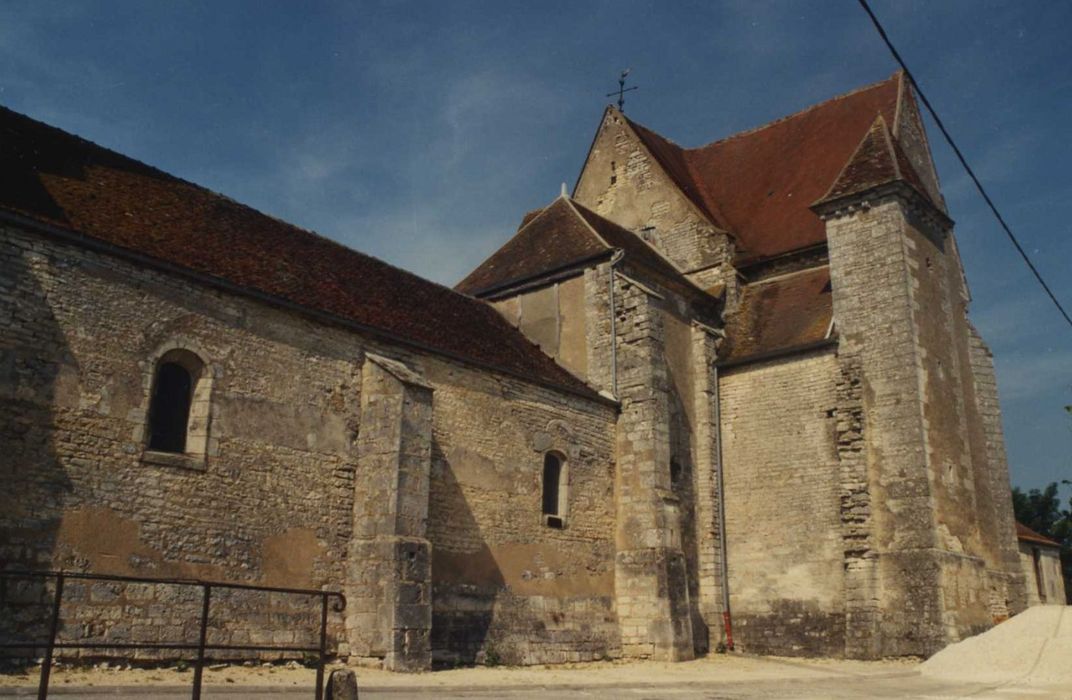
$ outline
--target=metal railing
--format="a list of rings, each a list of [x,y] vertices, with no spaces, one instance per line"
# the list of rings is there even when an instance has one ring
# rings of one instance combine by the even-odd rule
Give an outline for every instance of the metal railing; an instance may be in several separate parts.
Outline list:
[[[0,571],[0,604],[6,599],[6,582],[11,579],[55,579],[55,591],[51,606],[48,642],[29,640],[0,643],[0,649],[45,649],[38,688],[38,700],[47,698],[54,653],[55,649],[128,649],[182,651],[196,649],[192,695],[193,700],[200,700],[206,651],[299,652],[303,654],[317,653],[315,696],[316,700],[323,700],[329,600],[333,600],[332,610],[339,613],[345,608],[346,600],[341,592],[276,587],[186,579],[170,579],[104,575],[61,571]],[[56,642],[60,624],[64,585],[66,580],[82,580],[200,587],[202,591],[198,643],[153,643],[108,641],[102,642]],[[320,597],[319,646],[208,644],[207,639],[212,592],[216,589],[242,590],[302,596]]]

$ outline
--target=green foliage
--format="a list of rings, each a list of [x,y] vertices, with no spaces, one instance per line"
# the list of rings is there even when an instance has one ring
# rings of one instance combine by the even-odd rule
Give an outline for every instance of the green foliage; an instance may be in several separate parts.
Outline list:
[[[1060,542],[1069,535],[1068,531],[1072,516],[1068,510],[1062,510],[1059,495],[1059,484],[1054,482],[1041,489],[1031,489],[1027,494],[1017,487],[1012,492],[1014,512],[1017,520],[1037,532]]]

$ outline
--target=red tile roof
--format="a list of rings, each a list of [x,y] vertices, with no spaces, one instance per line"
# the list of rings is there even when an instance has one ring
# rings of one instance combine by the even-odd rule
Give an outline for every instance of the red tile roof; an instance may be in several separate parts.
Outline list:
[[[899,181],[906,182],[922,196],[929,199],[926,188],[897,141],[892,136],[883,118],[878,116],[853,155],[827,193],[817,204],[832,201],[867,191],[879,185]]]
[[[899,72],[888,79],[832,99],[766,125],[695,149],[685,149],[633,122],[629,122],[643,142],[682,190],[712,222],[737,236],[740,263],[767,258],[825,241],[825,227],[808,207],[827,192],[878,115],[893,125],[903,78]]]
[[[531,279],[603,253],[609,253],[609,248],[592,230],[567,199],[560,197],[543,209],[527,215],[515,235],[475,269],[454,288],[460,292],[477,295],[484,291]]]
[[[598,259],[601,254],[608,256],[616,249],[623,249],[627,262],[640,266],[665,280],[678,284],[690,284],[675,266],[634,233],[595,213],[568,197],[560,197],[535,215],[527,214],[517,233],[455,287],[458,291],[476,295],[522,283],[586,261]]]
[[[1060,543],[1041,535],[1023,524],[1017,521],[1016,526],[1017,536],[1018,540],[1055,547],[1061,547]]]
[[[547,356],[487,304],[458,293],[129,158],[9,110],[0,107],[0,210],[4,210],[288,302],[360,325],[382,336],[423,347],[441,354],[594,397],[598,394]]]
[[[809,346],[825,339],[831,323],[832,309],[829,268],[824,266],[750,284],[742,288],[738,309],[726,322],[726,339],[720,349],[720,362],[735,362],[779,351]]]

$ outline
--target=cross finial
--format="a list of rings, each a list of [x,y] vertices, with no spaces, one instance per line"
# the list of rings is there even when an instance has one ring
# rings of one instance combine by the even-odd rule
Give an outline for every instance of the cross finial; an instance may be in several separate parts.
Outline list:
[[[625,86],[626,78],[632,70],[627,68],[621,72],[618,82],[619,82],[619,87],[617,91],[606,94],[607,97],[618,96],[617,104],[618,104],[619,111],[624,112],[624,93],[638,89],[638,86],[635,86],[627,88]]]

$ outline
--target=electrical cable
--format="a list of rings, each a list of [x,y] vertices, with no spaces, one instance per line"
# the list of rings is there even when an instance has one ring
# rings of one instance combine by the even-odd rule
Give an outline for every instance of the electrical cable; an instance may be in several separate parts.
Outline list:
[[[903,71],[948,143],[1006,234],[1037,280],[1071,328],[1072,320],[1027,254],[969,165],[909,69],[889,38],[885,30],[868,4],[866,0],[857,0],[870,18],[880,36]]]

